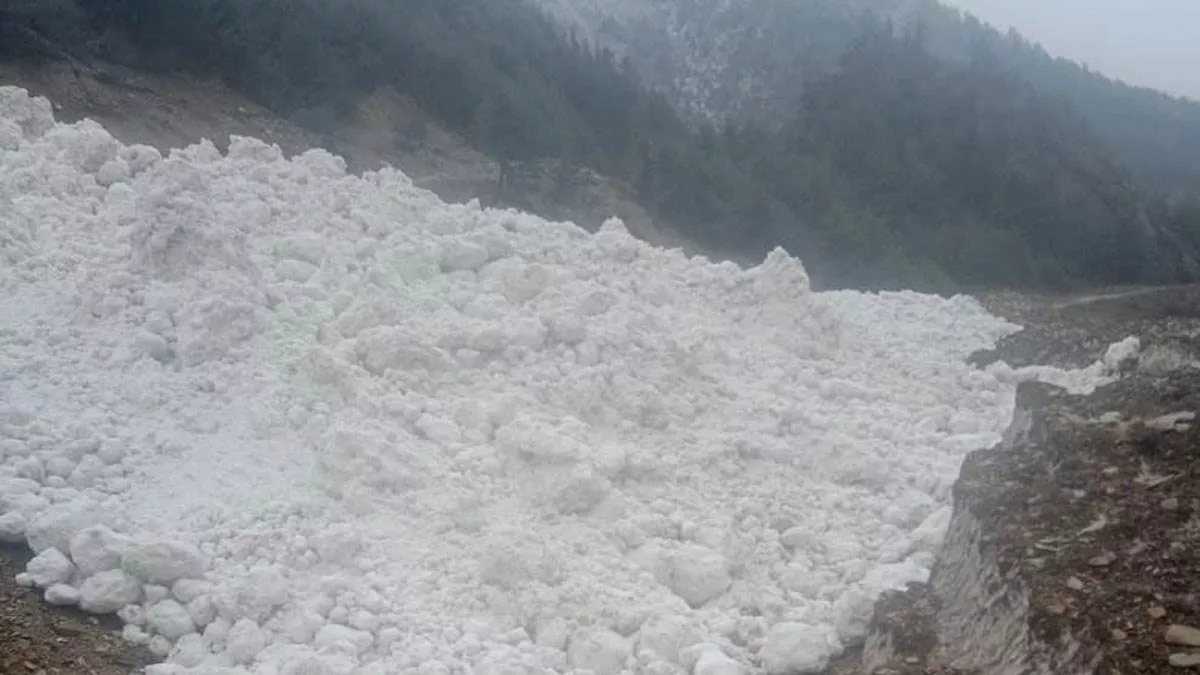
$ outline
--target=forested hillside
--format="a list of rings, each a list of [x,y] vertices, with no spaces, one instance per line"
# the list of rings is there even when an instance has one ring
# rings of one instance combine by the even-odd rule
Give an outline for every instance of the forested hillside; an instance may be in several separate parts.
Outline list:
[[[1200,190],[1200,103],[1112,80],[1065,58],[1057,58],[1013,31],[1004,33],[936,0],[755,0],[733,3],[721,0],[535,0],[561,22],[628,57],[646,80],[668,94],[673,103],[686,113],[714,121],[750,122],[774,127],[793,117],[810,79],[830,73],[847,47],[859,37],[864,13],[891,21],[901,33],[919,33],[931,54],[962,66],[984,53],[1046,95],[1067,98],[1139,182],[1142,188],[1177,198]]]
[[[715,122],[755,123],[772,129],[793,116],[808,80],[831,71],[849,43],[859,34],[863,13],[889,19],[909,15],[916,0],[757,0],[733,2],[725,0],[533,0],[565,26],[627,58],[646,82],[664,93],[687,118]]]
[[[115,0],[0,0],[0,55],[6,58],[98,58],[194,76],[216,76],[275,111],[312,127],[338,125],[356,100],[383,86],[394,87],[480,147],[509,162],[552,157],[599,170],[633,185],[644,207],[715,252],[757,256],[778,244],[803,257],[823,286],[954,288],[966,286],[1157,282],[1196,277],[1200,211],[1177,199],[1171,204],[1133,181],[1134,172],[1075,105],[1041,91],[988,49],[955,62],[938,56],[939,44],[923,33],[869,17],[858,17],[846,49],[801,85],[791,114],[770,125],[751,122],[721,126],[687,124],[665,98],[644,88],[633,66],[570,35],[520,0]]]
[[[1027,277],[1051,284],[1083,279],[1106,282],[1155,277],[1182,261],[1166,251],[1177,232],[1151,220],[1137,191],[1071,107],[1043,96],[984,56],[959,69],[928,54],[917,36],[897,38],[887,24],[877,24],[854,42],[831,74],[809,83],[801,115],[777,134],[758,134],[759,149],[745,156],[758,181],[812,221],[822,260],[840,260],[839,270],[850,270],[869,260],[887,278],[900,275],[928,278],[941,273],[960,283],[985,285]],[[754,145],[753,132],[744,131],[728,142],[731,155]]]
[[[1179,197],[1186,193],[1200,192],[1200,103],[1114,80],[1068,59],[1051,56],[1040,46],[1025,39],[1015,32],[1002,33],[972,17],[931,2],[912,20],[922,25],[935,52],[941,57],[962,62],[981,52],[990,54],[994,59],[1041,91],[1062,97],[1075,105],[1081,116],[1113,150],[1122,163],[1129,167],[1142,186],[1150,190]]]

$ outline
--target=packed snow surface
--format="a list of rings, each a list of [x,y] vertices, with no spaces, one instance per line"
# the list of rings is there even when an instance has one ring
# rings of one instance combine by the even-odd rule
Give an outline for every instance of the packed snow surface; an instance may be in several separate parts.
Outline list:
[[[38,553],[18,580],[45,590],[46,601],[122,617],[127,639],[146,644],[165,660],[150,673],[371,674],[629,673],[723,675],[812,671],[860,636],[879,592],[926,576],[948,518],[948,492],[965,452],[997,442],[1011,415],[1017,371],[967,368],[963,357],[1015,329],[965,297],[811,292],[801,263],[778,250],[749,270],[647,246],[610,220],[598,233],[513,212],[443,203],[393,170],[351,177],[340,159],[318,149],[290,159],[257,140],[234,138],[226,155],[207,142],[169,153],[119,143],[95,123],[56,124],[47,101],[0,87],[0,540],[27,543]]]

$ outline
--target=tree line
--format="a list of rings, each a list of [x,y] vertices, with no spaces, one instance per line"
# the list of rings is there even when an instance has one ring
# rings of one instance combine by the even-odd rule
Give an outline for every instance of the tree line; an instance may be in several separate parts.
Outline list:
[[[216,77],[279,114],[313,125],[336,124],[366,95],[385,85],[405,93],[444,124],[504,161],[554,157],[623,179],[635,188],[644,207],[705,247],[727,254],[759,256],[777,244],[804,258],[818,284],[828,287],[951,289],[991,286],[1056,286],[1177,281],[1196,273],[1188,265],[1200,248],[1200,211],[1194,202],[1162,199],[1136,186],[1093,128],[1068,102],[1043,94],[987,48],[960,64],[933,57],[920,37],[868,16],[835,67],[806,81],[796,115],[781,125],[731,124],[719,127],[685,123],[664,97],[644,87],[630,65],[573,37],[521,0],[57,0],[0,0],[0,33],[26,36],[0,47],[5,57],[46,57],[47,42],[145,68]]]

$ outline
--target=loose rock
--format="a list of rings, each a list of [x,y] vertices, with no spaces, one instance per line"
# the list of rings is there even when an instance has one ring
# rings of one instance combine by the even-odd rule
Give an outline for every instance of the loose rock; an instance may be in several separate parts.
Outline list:
[[[1177,653],[1171,654],[1168,661],[1170,665],[1179,668],[1200,668],[1200,652],[1194,652],[1190,653]]]
[[[1189,626],[1177,624],[1173,624],[1166,629],[1165,638],[1166,642],[1172,644],[1196,647],[1200,647],[1200,629]]]

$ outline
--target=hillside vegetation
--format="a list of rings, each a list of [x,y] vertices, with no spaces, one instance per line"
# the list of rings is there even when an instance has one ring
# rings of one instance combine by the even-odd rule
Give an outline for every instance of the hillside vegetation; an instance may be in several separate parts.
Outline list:
[[[318,129],[338,125],[357,100],[386,85],[409,96],[446,125],[506,162],[555,157],[626,180],[651,212],[714,252],[757,257],[776,244],[802,256],[821,286],[906,287],[942,290],[981,286],[1049,286],[1176,281],[1197,276],[1200,212],[1174,194],[1171,201],[1140,185],[1113,146],[1070,101],[1049,96],[985,48],[960,63],[936,56],[938,45],[926,35],[865,16],[855,23],[856,36],[827,68],[806,78],[793,114],[770,125],[750,121],[722,126],[687,124],[664,97],[643,87],[634,66],[569,35],[521,0],[58,0],[0,0],[0,56],[7,58],[98,58],[158,70],[217,77],[281,115]]]
[[[984,54],[1046,95],[1070,101],[1145,189],[1177,197],[1200,188],[1200,103],[1112,80],[1065,58],[1056,58],[1014,31],[1003,33],[963,12],[933,0],[749,0],[745,2],[709,0],[533,0],[564,24],[629,58],[646,81],[665,92],[680,111],[711,121],[751,122],[774,128],[794,117],[810,81],[835,69],[846,48],[861,36],[864,12],[892,21],[899,31],[921,34],[921,42],[931,54],[961,67]]]
[[[926,2],[915,20],[929,36],[932,51],[945,59],[962,62],[981,52],[989,54],[1000,65],[1028,82],[1039,91],[1068,101],[1129,170],[1141,188],[1179,201],[1200,191],[1200,103],[1147,88],[1133,86],[1107,77],[1068,59],[1051,56],[1040,45],[1030,42],[1015,32],[1002,33],[972,17],[932,2]]]

